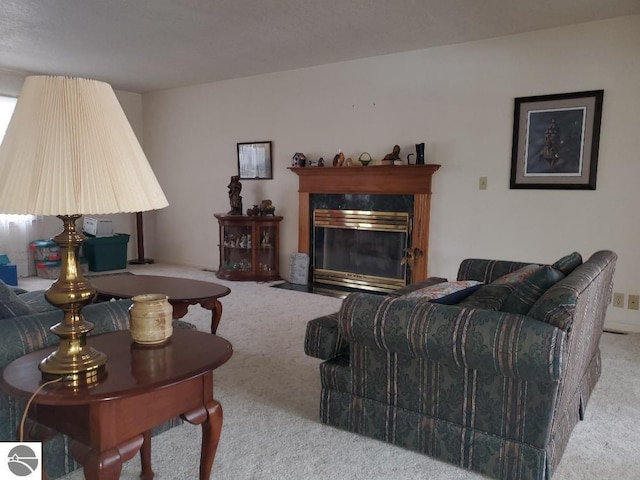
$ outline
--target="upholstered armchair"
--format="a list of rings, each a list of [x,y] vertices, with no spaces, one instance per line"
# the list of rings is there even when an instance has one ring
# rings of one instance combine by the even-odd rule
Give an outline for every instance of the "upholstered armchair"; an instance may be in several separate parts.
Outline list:
[[[359,293],[348,295],[338,313],[309,321],[305,343],[306,354],[325,360],[320,367],[321,392],[320,417],[323,423],[404,447],[500,479],[549,479],[557,466],[575,424],[582,418],[590,395],[600,375],[600,353],[598,345],[611,292],[616,254],[601,250],[585,262],[575,253],[571,263],[544,267],[555,283],[543,287],[529,284],[522,290],[497,280],[530,264],[521,262],[469,259],[461,263],[457,279],[482,281],[487,288],[454,305],[437,304],[414,295],[383,296]],[[525,314],[499,310],[517,289],[520,300],[531,300],[532,306],[512,301]]]

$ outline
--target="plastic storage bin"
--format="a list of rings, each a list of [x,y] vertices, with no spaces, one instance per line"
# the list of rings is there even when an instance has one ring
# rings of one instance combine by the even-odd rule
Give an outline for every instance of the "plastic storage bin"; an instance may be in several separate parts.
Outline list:
[[[83,249],[84,255],[88,260],[89,271],[101,271],[127,268],[127,247],[129,239],[129,234],[115,234],[114,236],[108,237],[95,237],[87,238],[83,244]]]
[[[55,280],[59,278],[61,263],[61,261],[40,261],[36,260],[35,263],[36,269],[36,273],[38,277],[48,279]],[[83,274],[87,274],[89,270],[88,267],[88,259],[82,257],[80,260],[81,269]]]
[[[61,251],[59,246],[52,240],[37,240],[30,243],[30,249],[33,255],[34,261],[57,261],[61,259]]]

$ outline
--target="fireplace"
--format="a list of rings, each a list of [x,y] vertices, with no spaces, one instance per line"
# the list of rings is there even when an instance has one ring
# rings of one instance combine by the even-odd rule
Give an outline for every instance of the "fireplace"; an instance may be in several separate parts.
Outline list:
[[[355,290],[389,292],[411,282],[416,282],[427,278],[429,221],[432,176],[440,165],[405,165],[399,166],[343,167],[290,167],[299,177],[298,251],[311,257],[311,276],[314,287],[337,286]],[[406,248],[418,251],[422,254],[416,263],[402,262]]]
[[[318,286],[336,286],[345,288],[383,292],[390,292],[406,284],[407,276],[407,264],[401,260],[408,245],[409,212],[387,212],[363,210],[332,210],[319,208],[313,210],[313,233],[311,251],[312,281]]]

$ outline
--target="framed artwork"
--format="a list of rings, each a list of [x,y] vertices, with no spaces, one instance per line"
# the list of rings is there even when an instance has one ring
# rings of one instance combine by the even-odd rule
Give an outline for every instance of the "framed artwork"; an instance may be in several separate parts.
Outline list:
[[[272,166],[271,141],[264,141],[260,142],[237,143],[238,169],[239,178],[244,180],[257,179],[273,179]]]
[[[510,189],[596,189],[597,164],[603,100],[603,90],[515,98]]]

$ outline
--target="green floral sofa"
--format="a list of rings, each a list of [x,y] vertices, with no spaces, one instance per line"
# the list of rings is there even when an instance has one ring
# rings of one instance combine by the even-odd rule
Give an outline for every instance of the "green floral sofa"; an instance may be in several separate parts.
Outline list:
[[[345,297],[339,312],[308,322],[304,352],[325,361],[320,366],[321,393],[320,416],[323,423],[414,450],[497,479],[549,479],[557,467],[575,424],[583,418],[589,397],[601,373],[599,342],[611,294],[616,255],[610,251],[597,251],[585,263],[576,252],[551,265],[477,259],[464,259],[459,268],[457,280],[483,282],[456,304],[440,304],[417,295],[446,280],[439,278],[405,288],[387,296],[357,293]]]
[[[36,350],[55,345],[59,342],[59,338],[50,332],[50,327],[61,321],[63,317],[62,311],[50,305],[44,297],[44,291],[27,292],[19,288],[9,287],[0,281],[0,370],[15,359]],[[96,325],[90,334],[94,335],[129,328],[129,318],[128,309],[131,303],[128,299],[87,305],[83,310],[83,314],[88,321]],[[70,454],[68,437],[60,434],[43,444],[44,467],[50,479],[58,478],[79,467]],[[0,441],[17,441],[17,433],[26,402],[6,395],[0,390]],[[181,419],[177,418],[156,428],[153,433],[157,434],[181,423]],[[174,322],[174,327],[183,328],[196,328],[186,322]]]

